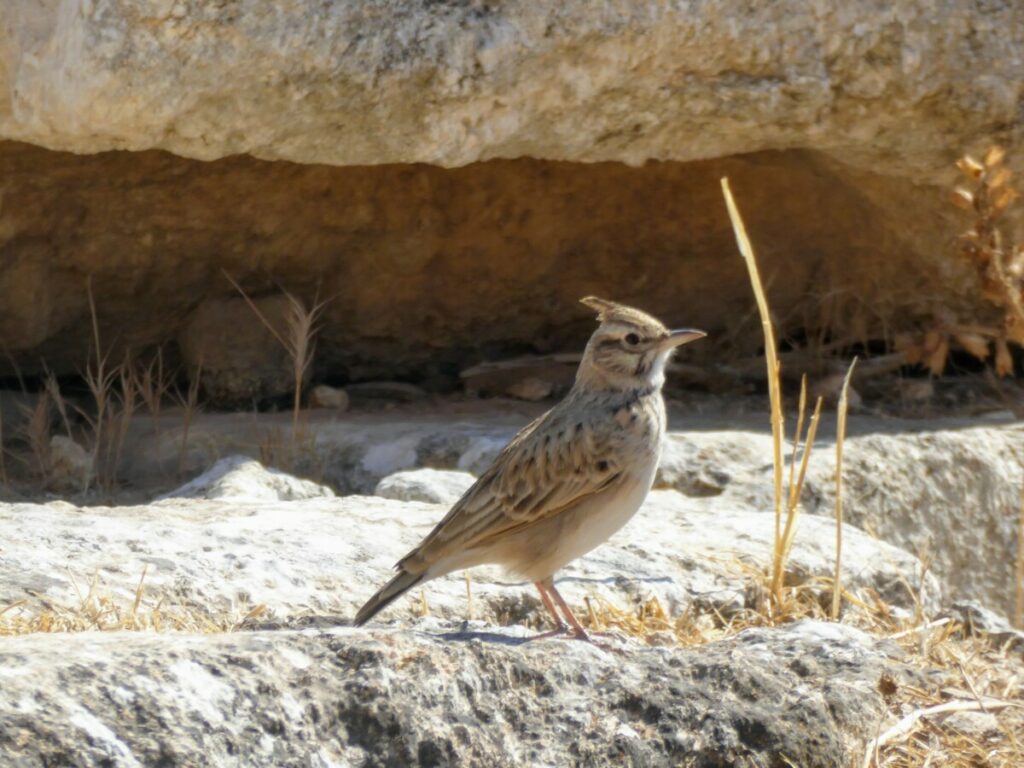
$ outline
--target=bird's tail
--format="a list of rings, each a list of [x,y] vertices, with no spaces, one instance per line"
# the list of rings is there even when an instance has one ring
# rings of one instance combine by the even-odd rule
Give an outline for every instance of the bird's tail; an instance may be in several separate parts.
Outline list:
[[[354,622],[356,626],[361,626],[399,597],[417,584],[424,578],[424,574],[414,574],[400,569],[398,574],[372,596],[357,613]]]

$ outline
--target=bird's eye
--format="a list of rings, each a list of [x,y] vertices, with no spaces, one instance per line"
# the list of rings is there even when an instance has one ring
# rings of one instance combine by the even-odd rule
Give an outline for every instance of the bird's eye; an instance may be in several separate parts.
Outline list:
[[[635,346],[639,344],[640,340],[639,336],[635,333],[628,333],[624,338],[626,343],[631,346]]]

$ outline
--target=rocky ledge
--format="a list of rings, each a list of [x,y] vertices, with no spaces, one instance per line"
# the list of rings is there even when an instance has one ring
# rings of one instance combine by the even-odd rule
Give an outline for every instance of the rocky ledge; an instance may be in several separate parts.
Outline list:
[[[583,643],[558,640],[524,642],[520,631],[448,625],[430,620],[409,632],[346,629],[240,633],[205,637],[127,633],[50,636],[11,638],[0,643],[0,761],[16,766],[173,766],[242,764],[251,766],[546,765],[842,766],[861,755],[886,712],[879,681],[909,676],[888,645],[849,627],[808,621],[779,630],[753,630],[698,648],[651,648],[620,640],[614,652]]]
[[[225,462],[228,477],[208,485],[216,499],[170,497],[143,507],[76,507],[68,503],[0,505],[0,606],[18,602],[17,615],[29,618],[49,611],[79,607],[83,601],[105,599],[130,608],[142,583],[142,611],[159,602],[166,618],[178,610],[225,629],[255,613],[281,627],[312,617],[342,622],[390,576],[392,566],[444,515],[447,506],[372,497],[322,497],[291,501],[259,499],[257,487],[281,488],[281,473],[266,473],[256,462]],[[677,491],[654,491],[636,518],[604,545],[560,572],[558,585],[569,600],[580,606],[590,596],[627,611],[655,597],[672,616],[692,609],[731,617],[754,607],[750,573],[765,569],[771,552],[773,515],[725,507],[711,514]],[[475,618],[499,623],[540,621],[543,613],[532,584],[511,582],[499,569],[475,568],[468,587],[461,573],[433,581],[381,615],[383,619],[406,618],[424,613],[456,620]],[[896,609],[909,611],[920,598],[930,611],[939,607],[940,587],[913,556],[847,525],[844,534],[844,584],[852,590],[879,594]],[[789,564],[790,583],[805,583],[833,574],[834,522],[821,517],[804,516]],[[231,488],[235,497],[221,496]]]

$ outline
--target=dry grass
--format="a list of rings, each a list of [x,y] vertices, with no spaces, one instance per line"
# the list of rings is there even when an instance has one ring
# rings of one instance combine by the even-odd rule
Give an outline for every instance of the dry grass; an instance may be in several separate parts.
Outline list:
[[[195,606],[169,603],[164,597],[153,598],[146,596],[145,579],[148,570],[144,568],[132,600],[119,599],[102,590],[98,577],[94,576],[87,589],[83,591],[72,576],[79,598],[77,605],[60,605],[44,599],[23,600],[0,608],[0,636],[22,635],[42,632],[139,631],[202,633],[219,633],[237,630],[244,621],[258,617],[265,613],[266,607],[262,605],[240,608],[232,614],[215,616]]]
[[[958,253],[960,259],[974,270],[979,295],[999,310],[1003,319],[997,324],[954,318],[944,307],[935,312],[935,320],[921,339],[905,333],[898,337],[895,345],[910,363],[921,363],[936,377],[945,370],[950,351],[954,344],[979,360],[992,359],[995,374],[1000,377],[1014,375],[1014,364],[1009,345],[1024,347],[1024,243],[1012,243],[1002,228],[1006,212],[1019,196],[1010,182],[1012,175],[1006,164],[1006,153],[1001,147],[991,147],[979,161],[967,154],[956,163],[964,178],[965,186],[956,187],[952,195],[952,204],[972,214],[972,226],[960,235]]]
[[[158,348],[155,354],[146,365],[133,369],[133,386],[142,400],[150,414],[155,443],[159,444],[161,435],[160,418],[164,401],[170,394],[172,381],[165,371],[163,352],[163,348]],[[201,376],[201,365],[199,373]]]
[[[52,464],[50,453],[50,398],[49,393],[44,391],[39,397],[34,407],[28,410],[25,431],[25,437],[30,449],[35,465],[35,471],[44,484],[49,482]]]
[[[285,316],[285,327],[283,335],[260,310],[253,300],[225,270],[223,274],[241,295],[263,325],[283,347],[289,356],[292,366],[293,388],[293,439],[298,442],[301,431],[300,419],[302,394],[307,376],[315,355],[315,339],[318,321],[329,302],[316,296],[308,309],[302,301],[287,291],[281,290],[288,303],[288,310]]]
[[[182,431],[178,459],[178,471],[179,475],[183,473],[187,454],[188,440],[192,424],[196,415],[200,410],[199,397],[203,368],[203,361],[201,356],[195,371],[190,375],[187,390],[183,393],[175,387],[174,397],[182,409]]]
[[[115,486],[126,436],[136,410],[139,395],[133,361],[130,354],[126,353],[121,363],[115,365],[110,362],[110,350],[104,350],[100,335],[98,315],[90,277],[86,284],[93,339],[93,346],[83,377],[92,398],[92,409],[75,408],[90,429],[86,441],[91,447],[91,468],[89,474],[84,478],[82,492],[86,493],[94,481],[107,492]],[[70,438],[72,434],[62,399],[55,393],[55,399],[61,411]],[[55,379],[51,379],[55,387]]]
[[[732,195],[728,179],[722,178],[721,184],[730,219],[740,252],[745,261],[760,316],[764,340],[772,428],[775,530],[771,571],[771,596],[777,610],[781,606],[786,562],[796,533],[800,507],[800,497],[810,456],[819,422],[823,400],[819,396],[804,440],[803,431],[807,398],[806,376],[802,379],[796,430],[793,443],[787,493],[783,493],[784,460],[782,447],[785,440],[785,428],[781,382],[781,371],[772,317],[759,272],[754,251],[738,208]],[[802,439],[804,443],[803,454],[796,474],[797,461]],[[784,528],[782,524],[783,505],[786,512]]]

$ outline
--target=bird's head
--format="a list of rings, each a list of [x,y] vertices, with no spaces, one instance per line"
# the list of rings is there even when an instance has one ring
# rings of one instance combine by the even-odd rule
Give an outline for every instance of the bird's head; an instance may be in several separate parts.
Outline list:
[[[695,329],[670,330],[655,318],[642,311],[607,300],[591,296],[581,299],[581,303],[597,312],[599,325],[588,342],[577,376],[577,381],[602,389],[630,389],[647,386],[660,387],[664,381],[664,367],[672,352],[679,346],[706,336],[705,332]]]

